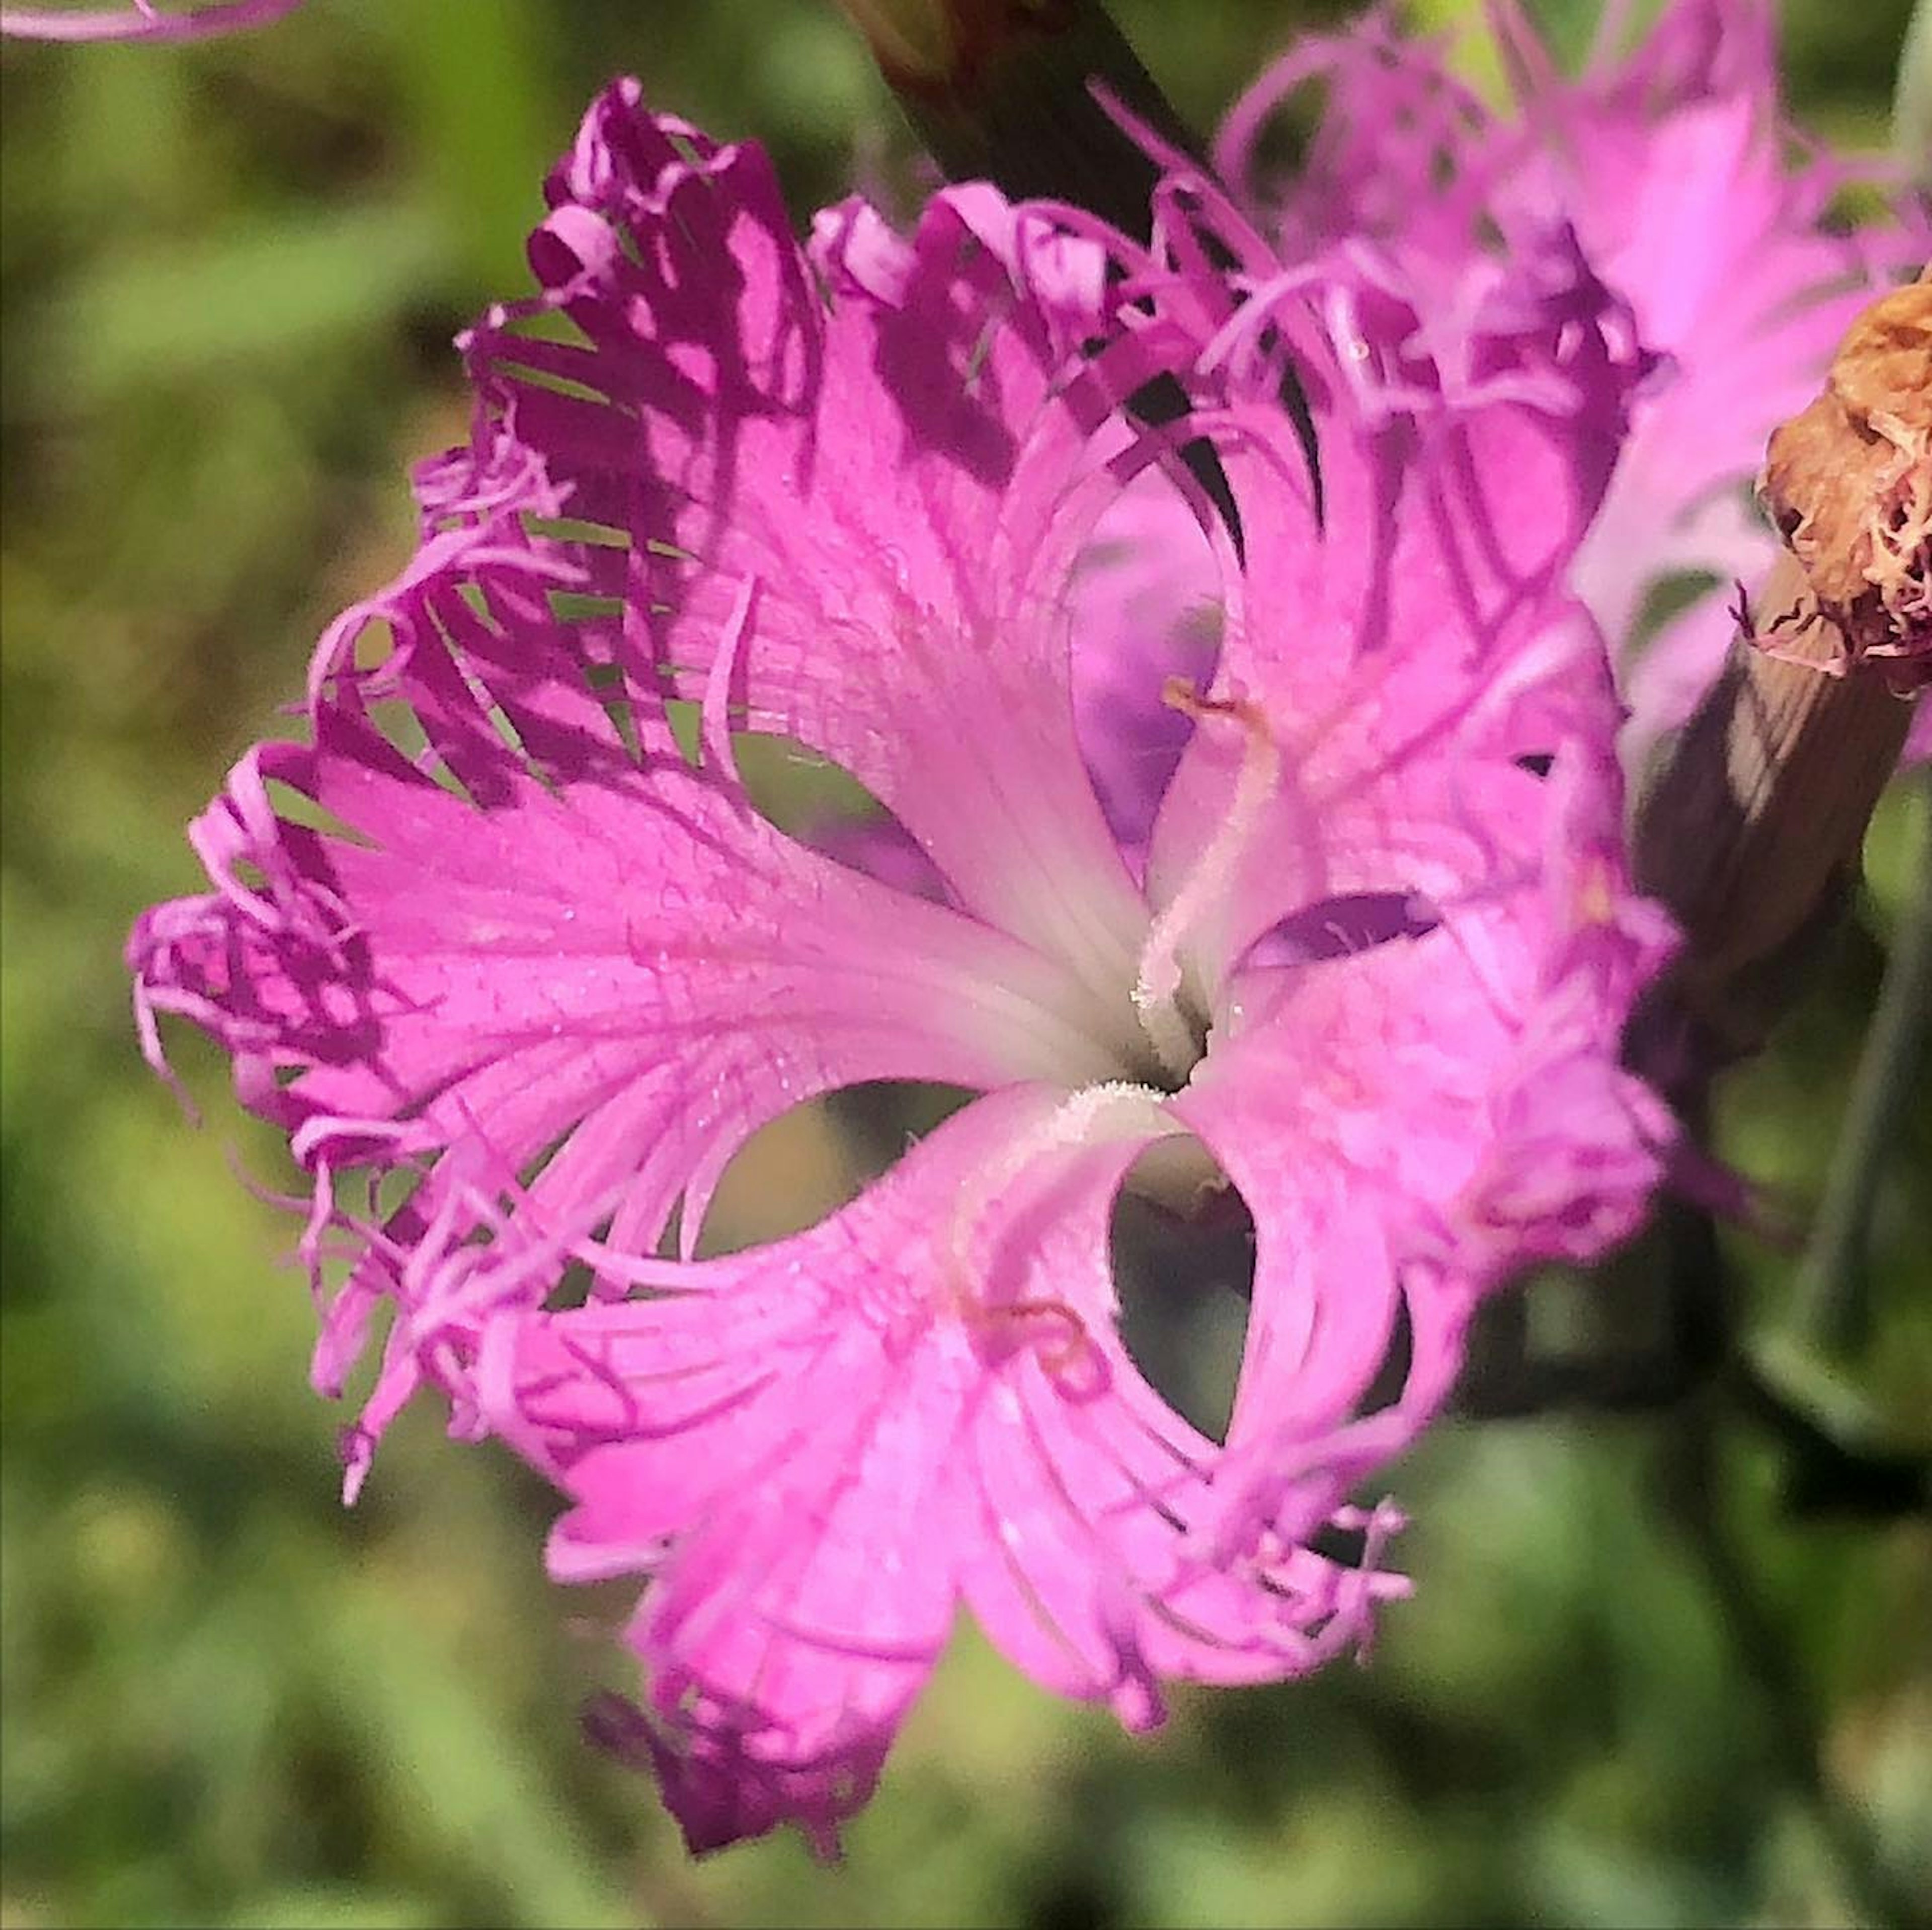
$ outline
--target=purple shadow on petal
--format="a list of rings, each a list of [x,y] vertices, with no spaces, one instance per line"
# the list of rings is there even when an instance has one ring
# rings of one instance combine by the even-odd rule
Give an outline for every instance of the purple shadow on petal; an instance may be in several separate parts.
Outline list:
[[[1356,954],[1397,940],[1426,937],[1440,922],[1436,907],[1420,895],[1407,891],[1347,893],[1314,902],[1276,925],[1255,943],[1245,958],[1244,965],[1278,966],[1310,964]]]

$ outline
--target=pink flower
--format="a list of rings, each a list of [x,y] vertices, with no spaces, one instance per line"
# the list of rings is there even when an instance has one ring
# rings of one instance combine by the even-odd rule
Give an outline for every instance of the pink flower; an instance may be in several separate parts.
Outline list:
[[[59,40],[184,40],[206,37],[270,23],[295,10],[304,0],[218,0],[194,12],[166,12],[146,0],[135,0],[130,7],[106,9],[27,7],[0,9],[0,34]]]
[[[1496,0],[1492,14],[1516,94],[1514,115],[1496,115],[1450,76],[1429,47],[1401,39],[1376,15],[1349,34],[1304,43],[1262,79],[1230,114],[1216,159],[1238,193],[1260,206],[1286,261],[1340,256],[1406,301],[1418,335],[1466,328],[1492,286],[1553,247],[1572,244],[1627,312],[1634,341],[1656,364],[1634,403],[1608,492],[1571,578],[1617,653],[1619,681],[1634,709],[1634,751],[1681,722],[1714,679],[1732,634],[1736,583],[1755,582],[1776,553],[1776,539],[1749,499],[1771,431],[1818,393],[1838,340],[1874,294],[1916,272],[1932,236],[1922,207],[1906,204],[1850,235],[1832,232],[1826,217],[1855,170],[1815,150],[1798,157],[1779,104],[1774,16],[1768,0],[1672,0],[1634,52],[1616,51],[1628,7],[1606,4],[1594,53],[1579,78],[1564,77],[1516,0]],[[1262,179],[1258,140],[1284,98],[1318,75],[1330,91],[1306,163],[1292,181]],[[1646,643],[1648,600],[1670,591],[1690,600]]]
[[[646,113],[628,82],[600,100],[556,173],[530,253],[542,290],[464,339],[479,403],[472,441],[418,474],[422,546],[400,578],[323,637],[310,679],[311,741],[257,746],[192,831],[214,889],[148,913],[130,942],[142,1027],[158,1065],[157,1014],[180,1014],[226,1047],[243,1102],[282,1127],[315,1186],[308,1252],[350,1269],[326,1308],[316,1377],[339,1392],[379,1310],[390,1318],[376,1387],[348,1447],[352,1490],[385,1421],[424,1383],[448,1399],[455,1431],[504,1439],[569,1497],[549,1559],[560,1579],[638,1575],[641,1703],[603,1705],[598,1733],[651,1763],[696,1848],[798,1821],[824,1845],[858,1806],[962,1604],[1030,1676],[1150,1726],[1166,1682],[1292,1677],[1367,1637],[1394,1514],[1354,1498],[1439,1408],[1477,1298],[1537,1257],[1589,1258],[1630,1231],[1654,1183],[1670,1122],[1616,1062],[1622,1023],[1667,941],[1623,871],[1614,697],[1595,634],[1562,586],[1600,487],[1594,425],[1622,377],[1586,319],[1562,343],[1526,318],[1523,359],[1563,360],[1564,380],[1450,397],[1433,365],[1410,358],[1411,407],[1360,381],[1360,334],[1324,322],[1342,283],[1286,292],[1230,211],[1177,178],[1151,249],[970,187],[939,195],[906,238],[857,202],[826,213],[801,253],[764,155]],[[1189,1426],[1144,1377],[1118,1332],[1108,1215],[1124,1183],[1185,1208],[1232,1184],[1258,1234],[1250,1335],[1225,1445]],[[879,1079],[945,1081],[982,1094],[851,1205],[794,1239],[713,1260],[690,1258],[719,1173],[760,1125],[814,1094]],[[1141,708],[1168,719],[1151,811],[1111,825],[1080,748],[1070,661],[1076,620],[1122,605],[1106,585],[1135,544],[1186,541],[1212,563],[1210,647],[1183,666],[1146,657]],[[788,839],[752,805],[734,762],[746,733],[789,737],[868,787],[923,867],[917,889]],[[1210,440],[1242,523],[1239,554],[1174,451]],[[1155,432],[1121,406],[1157,374],[1182,385],[1190,414]],[[1321,489],[1280,396],[1291,360],[1310,399]],[[1354,1563],[1311,1545],[1334,1526],[1360,1533]],[[1202,220],[1249,265],[1208,264]],[[557,1291],[572,1262],[590,1278],[586,1305]]]

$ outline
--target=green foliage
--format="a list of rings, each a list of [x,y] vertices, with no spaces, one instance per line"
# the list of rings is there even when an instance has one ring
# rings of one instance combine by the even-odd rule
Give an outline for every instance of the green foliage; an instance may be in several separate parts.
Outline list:
[[[9,49],[0,59],[4,132],[4,809],[0,906],[5,1457],[0,1504],[0,1923],[34,1925],[1666,1923],[1846,1920],[1846,1876],[1777,1746],[1778,1711],[1665,1502],[1672,1422],[1646,1416],[1446,1430],[1401,1473],[1417,1599],[1391,1613],[1376,1665],[1277,1691],[1182,1696],[1163,1739],[1136,1741],[1027,1687],[964,1631],[837,1872],[785,1840],[691,1867],[647,1789],[580,1745],[573,1712],[616,1662],[621,1593],[553,1590],[540,1570],[551,1499],[496,1452],[452,1447],[418,1414],[392,1437],[359,1509],[338,1510],[334,1413],[304,1385],[312,1317],[284,1254],[291,1224],[235,1183],[223,1155],[280,1176],[278,1151],[226,1099],[213,1055],[174,1041],[211,1124],[197,1134],[138,1061],[119,951],[137,909],[195,884],[181,826],[298,681],[315,631],[404,553],[400,468],[458,430],[461,400],[448,338],[484,300],[515,289],[542,175],[606,70],[628,65],[665,104],[772,145],[802,211],[898,138],[882,89],[832,10],[788,0],[321,0],[277,30],[187,50]],[[1931,1674],[1919,1623],[1932,1562],[1923,1526],[1796,1518],[1768,1446],[1732,1428],[1718,1441],[1717,1494],[1825,1737],[1826,1760],[1890,1854],[1932,1887]],[[1881,820],[1861,941],[1724,1106],[1725,1145],[1804,1209],[1815,1199],[1884,945],[1928,835],[1901,799]],[[1932,1370],[1932,1124],[1917,1116],[1882,1191],[1872,1255],[1876,1340],[1848,1374],[1880,1425],[1922,1447]],[[1139,0],[1120,13],[1186,112],[1204,117],[1292,24],[1274,0]],[[1810,0],[1791,8],[1798,101],[1877,139],[1904,9]],[[1742,1239],[1732,1243],[1757,1323],[1775,1326],[1789,1261]]]

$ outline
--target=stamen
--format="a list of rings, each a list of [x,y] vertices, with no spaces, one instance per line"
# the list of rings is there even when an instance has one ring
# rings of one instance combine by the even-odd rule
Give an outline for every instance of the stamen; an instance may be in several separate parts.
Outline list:
[[[1245,732],[1241,763],[1226,816],[1178,891],[1154,923],[1142,950],[1132,1000],[1141,1026],[1164,1069],[1177,1080],[1184,1080],[1202,1056],[1202,1044],[1180,999],[1184,974],[1180,948],[1216,905],[1245,856],[1279,780],[1281,754],[1258,706],[1244,697],[1215,699],[1201,697],[1183,678],[1174,677],[1163,686],[1162,702],[1202,724],[1229,720]]]
[[[969,1323],[994,1333],[1004,1328],[1020,1329],[1029,1322],[1036,1323],[1034,1341],[1039,1363],[1049,1379],[1076,1387],[1094,1381],[1092,1370],[1098,1359],[1091,1336],[1078,1312],[1066,1300],[1056,1297],[1021,1299],[992,1306],[976,1305],[968,1311]]]

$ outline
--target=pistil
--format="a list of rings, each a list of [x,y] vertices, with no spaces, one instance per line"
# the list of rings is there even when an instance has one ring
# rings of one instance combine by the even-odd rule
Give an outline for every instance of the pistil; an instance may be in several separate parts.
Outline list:
[[[1194,719],[1200,728],[1236,727],[1244,733],[1241,760],[1225,817],[1177,891],[1150,927],[1140,955],[1132,1001],[1140,1026],[1162,1070],[1177,1085],[1184,1083],[1205,1051],[1207,1025],[1198,1001],[1190,998],[1182,948],[1222,901],[1252,843],[1280,778],[1280,752],[1258,706],[1245,697],[1204,698],[1180,678],[1170,678],[1162,690],[1162,702]]]

